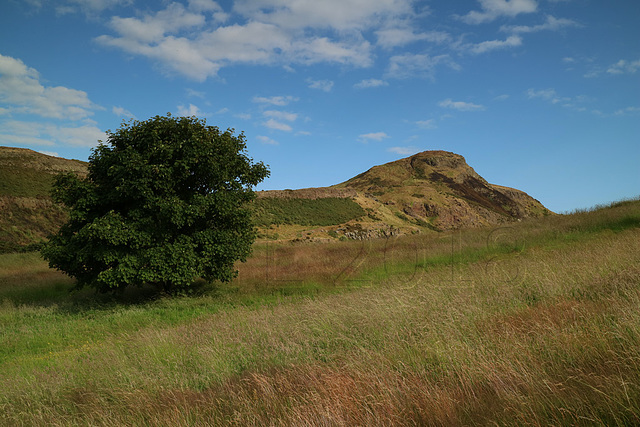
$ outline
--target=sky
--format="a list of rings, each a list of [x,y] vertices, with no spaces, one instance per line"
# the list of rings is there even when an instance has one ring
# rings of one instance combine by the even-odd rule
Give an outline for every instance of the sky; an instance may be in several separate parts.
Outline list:
[[[245,133],[249,157],[269,165],[272,174],[257,189],[290,189],[335,185],[375,166],[427,150],[448,150],[464,156],[468,164],[489,182],[523,190],[555,212],[567,212],[640,196],[640,0],[219,0],[3,0],[0,4],[0,145],[27,148],[59,157],[87,160],[98,141],[130,119],[143,121],[157,115],[198,116],[210,125]]]

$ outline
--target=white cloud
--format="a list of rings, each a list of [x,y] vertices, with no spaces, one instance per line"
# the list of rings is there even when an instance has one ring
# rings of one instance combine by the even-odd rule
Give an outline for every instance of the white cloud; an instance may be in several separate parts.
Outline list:
[[[270,23],[284,28],[293,29],[313,28],[322,29],[333,29],[339,31],[362,30],[369,28],[383,20],[406,15],[412,12],[411,0],[352,0],[348,1],[340,0],[307,1],[293,0],[237,0],[234,5],[234,10],[252,20]]]
[[[376,31],[376,33],[378,39],[377,44],[384,49],[390,49],[396,47],[402,46],[419,41],[426,41],[438,44],[448,42],[451,40],[451,36],[447,32],[434,31],[417,33],[411,28],[387,28]]]
[[[257,96],[253,98],[253,103],[269,104],[279,106],[285,106],[292,102],[296,102],[299,98],[291,96],[283,96],[261,97]]]
[[[14,145],[31,145],[44,146],[67,145],[91,147],[96,146],[98,140],[106,141],[107,135],[92,123],[87,124],[80,126],[69,126],[46,123],[12,120],[1,123],[1,129],[7,133],[0,134],[0,137],[4,143]]]
[[[203,99],[205,98],[205,93],[200,91],[192,90],[194,89],[187,88],[186,91],[187,96],[192,97],[197,97]]]
[[[438,105],[444,108],[454,109],[460,111],[480,111],[485,110],[485,106],[481,105],[459,101],[453,101],[450,99],[446,99],[441,101]]]
[[[514,17],[523,13],[531,13],[537,11],[537,2],[534,0],[479,0],[482,10],[483,11],[472,11],[460,18],[468,24],[477,24],[490,22],[501,16]]]
[[[366,79],[354,85],[354,88],[362,89],[365,88],[370,88],[377,87],[388,86],[388,83],[385,81],[377,79]]]
[[[105,10],[113,8],[120,5],[127,5],[132,3],[132,0],[67,0],[65,4],[56,6],[56,12],[58,15],[62,15],[81,12],[89,16],[93,16]],[[32,3],[37,3],[41,6],[42,2],[29,1]]]
[[[307,79],[307,83],[309,84],[309,88],[316,89],[326,92],[330,92],[334,85],[334,82],[329,80],[319,80]]]
[[[95,126],[89,125],[77,127],[59,127],[56,131],[57,139],[63,144],[91,147],[96,146],[98,140],[106,141],[106,134]]]
[[[407,146],[409,147],[390,147],[387,151],[402,155],[409,156],[417,153],[420,152],[420,149],[416,147],[412,146]]]
[[[486,41],[476,44],[468,45],[464,46],[472,53],[476,54],[480,54],[495,50],[518,46],[522,45],[522,40],[520,36],[513,35],[504,40],[496,40]]]
[[[548,88],[550,89],[535,90],[530,88],[526,92],[528,98],[530,99],[539,98],[550,102],[556,104],[562,101],[562,100],[558,95],[554,89]]]
[[[5,113],[28,114],[34,114],[46,118],[64,119],[73,121],[84,119],[94,114],[92,110],[100,108],[90,101],[86,92],[60,86],[52,87],[43,86],[40,81],[39,73],[34,69],[26,66],[21,60],[0,54],[0,101],[7,106]]]
[[[112,109],[113,114],[120,117],[134,118],[135,120],[135,115],[122,107],[118,107],[114,106]]]
[[[429,120],[425,120],[417,121],[416,123],[420,128],[427,129],[435,129],[437,128],[437,124],[435,119],[427,119]]]
[[[364,142],[367,142],[371,140],[377,141],[381,141],[385,139],[390,137],[384,132],[373,132],[375,133],[371,133],[363,134],[359,135],[359,139]]]
[[[47,156],[59,157],[59,153],[58,152],[46,151],[39,150],[38,152],[42,154],[49,155]]]
[[[260,135],[256,137],[261,143],[269,145],[279,145],[279,142],[276,141],[266,136],[264,136]]]
[[[561,18],[556,18],[550,15],[547,15],[545,23],[533,26],[503,26],[499,29],[504,32],[509,32],[517,34],[538,32],[541,31],[556,31],[568,27],[578,27],[582,25],[572,20]]]
[[[236,19],[234,24],[226,25],[221,23],[231,17],[214,2],[206,0],[193,0],[188,7],[176,2],[170,3],[162,10],[128,17],[113,16],[109,23],[112,34],[104,34],[94,39],[100,44],[122,50],[128,53],[148,58],[168,73],[178,73],[198,81],[217,75],[220,68],[236,64],[278,65],[287,68],[294,64],[331,63],[365,68],[373,64],[373,46],[363,36],[364,32],[377,28],[384,22],[391,22],[410,13],[412,9],[412,0],[330,0],[319,2],[292,0],[256,0],[235,2],[232,12]],[[434,33],[428,37],[435,38],[440,37]]]
[[[434,78],[436,67],[443,65],[456,70],[460,69],[459,65],[453,61],[449,55],[432,56],[425,54],[413,54],[407,53],[407,54],[392,56],[390,59],[390,64],[386,73],[389,77],[398,78],[407,78],[415,76],[430,78]]]
[[[292,131],[292,127],[290,125],[280,122],[277,121],[273,119],[270,119],[262,124],[265,126],[271,129],[289,132]]]
[[[263,112],[263,115],[277,119],[282,120],[289,121],[291,122],[296,120],[298,116],[296,113],[272,110],[268,110]]]
[[[180,116],[184,117],[193,116],[199,116],[203,114],[198,107],[193,104],[189,104],[188,108],[183,105],[179,105],[177,115]]]
[[[525,93],[529,99],[542,99],[552,104],[557,105],[576,111],[583,112],[587,110],[583,105],[591,100],[589,97],[580,95],[573,97],[560,96],[553,88],[538,90],[528,89]]]
[[[640,113],[640,107],[626,107],[626,108],[618,110],[614,112],[614,115],[639,115]]]
[[[620,60],[611,66],[607,69],[607,73],[614,74],[633,74],[637,72],[640,67],[640,59],[634,61]]]

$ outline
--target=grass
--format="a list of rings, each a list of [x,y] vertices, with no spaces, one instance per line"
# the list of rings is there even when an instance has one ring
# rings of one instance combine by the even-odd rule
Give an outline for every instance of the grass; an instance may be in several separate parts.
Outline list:
[[[266,227],[276,224],[294,224],[308,226],[325,226],[342,224],[365,215],[367,213],[356,202],[347,198],[330,198],[304,199],[262,198],[255,200],[256,224],[261,227]]]
[[[510,227],[322,245],[260,245],[232,284],[200,288],[196,294],[167,299],[142,288],[115,299],[86,292],[67,293],[73,282],[48,268],[35,254],[0,255],[0,414],[0,425],[553,425],[637,425],[640,421],[640,202],[632,201],[592,211],[526,221]]]

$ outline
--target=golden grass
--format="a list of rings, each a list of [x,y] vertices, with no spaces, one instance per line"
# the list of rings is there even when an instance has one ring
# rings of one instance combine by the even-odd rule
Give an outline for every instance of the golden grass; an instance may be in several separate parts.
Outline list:
[[[622,205],[617,215],[604,211],[598,220],[590,213],[523,224],[515,228],[456,233],[428,239],[422,236],[342,245],[260,247],[241,271],[236,285],[241,295],[317,285],[319,290],[264,305],[239,305],[177,324],[151,322],[137,330],[105,335],[87,345],[64,348],[38,359],[21,357],[2,361],[0,407],[8,425],[460,425],[636,425],[640,420],[640,227],[602,227],[638,212]],[[28,310],[13,304],[3,312]],[[265,277],[267,262],[276,274]],[[129,310],[148,310],[143,305]]]

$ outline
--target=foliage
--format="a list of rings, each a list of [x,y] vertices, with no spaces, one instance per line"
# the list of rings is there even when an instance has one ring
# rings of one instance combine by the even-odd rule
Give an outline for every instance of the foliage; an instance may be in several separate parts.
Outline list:
[[[357,203],[350,199],[344,198],[295,199],[264,198],[254,201],[257,225],[265,227],[274,224],[294,224],[306,226],[324,226],[341,224],[365,215],[365,211]]]
[[[196,279],[229,281],[235,275],[234,264],[237,260],[244,261],[250,252],[255,235],[248,203],[256,196],[251,188],[268,176],[268,168],[261,162],[254,164],[245,154],[246,146],[244,134],[234,136],[232,128],[223,133],[195,117],[175,118],[168,115],[155,117],[143,122],[130,121],[114,132],[108,132],[108,144],[100,143],[90,157],[89,174],[84,180],[70,173],[56,177],[52,193],[54,199],[70,207],[70,219],[41,251],[50,265],[77,279],[78,288],[89,284],[101,291],[117,290],[129,285],[151,284],[166,290],[174,290],[188,286]]]

